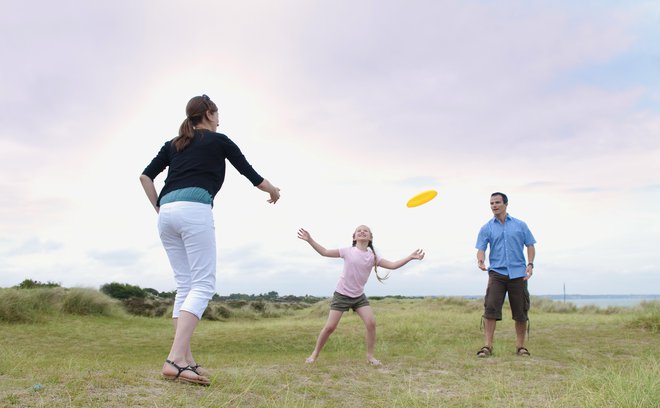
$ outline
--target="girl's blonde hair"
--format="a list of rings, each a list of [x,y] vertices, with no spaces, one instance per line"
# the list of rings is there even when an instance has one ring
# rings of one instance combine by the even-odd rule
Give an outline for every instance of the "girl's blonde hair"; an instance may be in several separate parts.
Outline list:
[[[374,255],[374,270],[377,277],[377,280],[382,283],[387,279],[389,278],[390,272],[388,271],[385,276],[381,277],[378,272],[377,269],[377,256],[374,248],[373,245],[372,238],[373,240],[373,233],[372,233],[370,228],[368,226],[371,237],[372,239],[369,240],[368,245],[368,249],[369,247]],[[353,248],[356,244],[357,240],[353,239],[352,244]],[[354,232],[353,237],[355,237],[355,233]]]

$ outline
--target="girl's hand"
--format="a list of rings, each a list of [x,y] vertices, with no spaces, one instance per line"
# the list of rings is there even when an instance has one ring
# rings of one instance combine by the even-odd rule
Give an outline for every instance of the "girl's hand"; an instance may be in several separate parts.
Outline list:
[[[311,236],[305,229],[301,228],[300,228],[297,235],[299,239],[301,239],[308,242],[311,240]]]
[[[425,254],[423,250],[419,249],[415,250],[410,256],[411,260],[412,259],[422,260],[424,258]]]

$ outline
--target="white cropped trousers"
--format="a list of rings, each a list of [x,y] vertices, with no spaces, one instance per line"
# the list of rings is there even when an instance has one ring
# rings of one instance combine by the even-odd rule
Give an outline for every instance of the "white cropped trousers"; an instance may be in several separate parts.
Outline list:
[[[159,208],[158,226],[159,234],[173,271],[176,284],[176,294],[172,318],[178,318],[181,310],[189,312],[201,319],[209,301],[215,293],[216,273],[216,247],[214,222],[211,205],[193,202],[178,201],[165,204]]]

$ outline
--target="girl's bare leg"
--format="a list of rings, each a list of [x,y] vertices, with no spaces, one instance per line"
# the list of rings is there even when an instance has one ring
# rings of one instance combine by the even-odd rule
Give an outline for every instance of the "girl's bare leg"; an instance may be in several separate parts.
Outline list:
[[[306,359],[306,363],[314,363],[330,336],[336,328],[343,314],[343,312],[335,310],[331,310],[325,325],[318,336],[315,348],[312,354]]]
[[[360,308],[355,311],[361,318],[365,324],[366,332],[367,354],[367,359],[369,363],[375,365],[379,365],[381,362],[374,357],[374,352],[376,337],[376,326],[375,317],[372,308],[369,306],[365,306]]]

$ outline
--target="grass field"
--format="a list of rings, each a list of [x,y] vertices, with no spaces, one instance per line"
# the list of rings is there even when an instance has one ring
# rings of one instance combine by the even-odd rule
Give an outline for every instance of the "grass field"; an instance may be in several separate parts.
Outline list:
[[[532,305],[530,348],[532,358],[515,357],[513,322],[507,319],[498,324],[493,358],[477,359],[475,353],[482,344],[479,301],[442,298],[438,299],[384,299],[371,301],[378,323],[377,357],[384,363],[380,368],[366,365],[363,326],[356,314],[347,312],[315,365],[304,365],[328,313],[327,300],[282,317],[201,322],[194,338],[194,351],[198,361],[213,372],[210,388],[163,381],[158,373],[171,343],[172,331],[170,319],[135,317],[119,312],[87,314],[53,313],[37,323],[0,323],[0,407],[410,407],[656,407],[660,405],[660,333],[658,329],[660,306],[654,302],[635,309],[565,311],[548,302]]]

